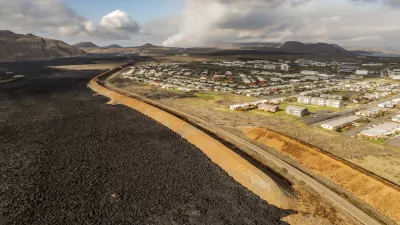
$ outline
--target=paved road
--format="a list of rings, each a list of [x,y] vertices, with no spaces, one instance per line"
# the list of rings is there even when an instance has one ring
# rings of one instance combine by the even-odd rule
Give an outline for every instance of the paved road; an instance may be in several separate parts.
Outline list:
[[[141,96],[134,93],[130,93],[107,84],[106,86],[119,92],[134,97],[165,110],[196,122],[198,124],[214,132],[219,136],[238,146],[245,146],[250,149],[263,156],[270,162],[277,166],[277,167],[286,169],[290,175],[303,181],[313,188],[318,193],[326,197],[347,212],[352,215],[361,222],[367,225],[378,225],[379,223],[369,215],[357,208],[335,192],[329,189],[315,180],[314,178],[283,161],[259,147],[244,139],[239,136],[219,127],[216,125],[210,122],[177,109],[168,106],[147,98]]]
[[[89,80],[100,72],[64,72],[32,68],[24,74],[33,76],[22,85],[14,85],[0,86],[0,224],[149,224],[285,224],[280,218],[295,213],[291,210],[282,210],[265,202],[237,183],[211,161],[199,150],[176,134],[152,120],[135,111],[125,107],[106,105],[107,99],[94,95],[86,86]]]

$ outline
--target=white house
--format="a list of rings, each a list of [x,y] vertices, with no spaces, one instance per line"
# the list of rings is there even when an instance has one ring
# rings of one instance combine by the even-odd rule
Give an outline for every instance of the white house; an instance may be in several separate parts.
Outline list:
[[[355,74],[358,75],[368,75],[369,71],[367,70],[356,70]]]

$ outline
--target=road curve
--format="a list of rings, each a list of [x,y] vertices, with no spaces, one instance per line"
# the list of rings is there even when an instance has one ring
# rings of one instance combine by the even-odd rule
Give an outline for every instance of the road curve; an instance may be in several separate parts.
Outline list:
[[[321,195],[324,196],[358,220],[364,224],[369,225],[377,225],[382,224],[376,220],[352,204],[335,192],[326,187],[304,172],[294,167],[264,150],[256,145],[237,135],[217,126],[214,124],[205,120],[182,111],[168,106],[134,93],[128,92],[122,89],[116,87],[106,82],[105,81],[102,85],[112,90],[137,99],[157,107],[175,115],[188,119],[215,133],[219,136],[234,144],[239,146],[243,145],[261,155],[276,166],[287,170],[289,175],[293,176],[303,181],[311,187]],[[112,78],[114,76],[110,76],[108,79]]]

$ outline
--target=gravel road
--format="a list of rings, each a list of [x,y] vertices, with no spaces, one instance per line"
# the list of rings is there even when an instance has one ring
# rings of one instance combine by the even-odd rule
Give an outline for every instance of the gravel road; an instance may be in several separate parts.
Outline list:
[[[88,71],[72,72],[36,68],[27,82],[14,88],[0,86],[0,224],[190,224],[286,224],[280,219],[296,212],[280,209],[266,203],[237,183],[222,170],[214,164],[198,149],[166,128],[137,112],[122,106],[106,105],[107,99],[94,95],[86,86],[87,82],[99,72]]]

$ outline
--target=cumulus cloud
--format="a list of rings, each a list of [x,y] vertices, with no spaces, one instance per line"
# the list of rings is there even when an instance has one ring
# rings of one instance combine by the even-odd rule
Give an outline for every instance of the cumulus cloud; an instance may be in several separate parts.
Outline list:
[[[140,30],[139,25],[134,21],[129,13],[120,10],[116,10],[106,15],[97,23],[89,20],[83,16],[78,14],[64,3],[59,0],[0,0],[0,29],[8,29],[20,33],[34,33],[42,36],[62,39],[85,40],[96,40],[100,41],[105,40],[128,40]]]
[[[108,29],[113,30],[124,30],[129,31],[136,32],[140,29],[139,28],[138,24],[133,20],[132,19],[130,14],[126,12],[124,12],[120,10],[116,10],[103,17],[100,23],[101,26]]]

